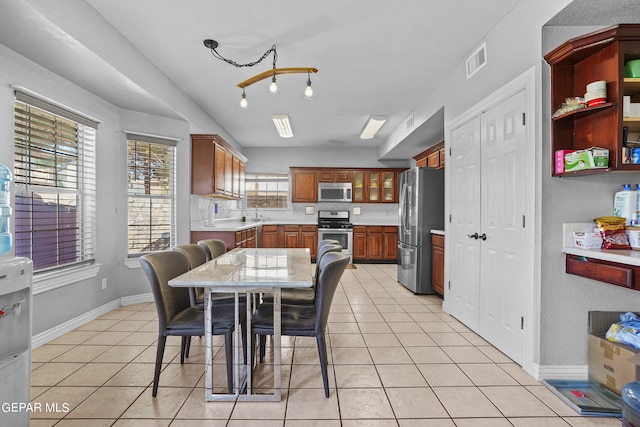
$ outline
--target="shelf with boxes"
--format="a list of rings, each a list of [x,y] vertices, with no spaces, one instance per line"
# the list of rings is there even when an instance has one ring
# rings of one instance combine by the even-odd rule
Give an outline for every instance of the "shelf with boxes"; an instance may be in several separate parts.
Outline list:
[[[640,76],[633,75],[629,64],[640,58],[640,24],[620,24],[568,40],[544,56],[551,67],[551,107],[556,113],[552,119],[551,126],[552,176],[572,176],[613,171],[640,172],[640,149],[637,156],[633,158],[633,150],[640,147],[640,111],[635,111],[638,107],[630,104],[640,103]],[[566,169],[567,162],[560,162],[557,157],[567,153],[573,159],[572,151],[589,150],[608,150],[608,165],[598,164],[594,160],[593,167],[586,167],[588,158],[583,158],[584,165]]]

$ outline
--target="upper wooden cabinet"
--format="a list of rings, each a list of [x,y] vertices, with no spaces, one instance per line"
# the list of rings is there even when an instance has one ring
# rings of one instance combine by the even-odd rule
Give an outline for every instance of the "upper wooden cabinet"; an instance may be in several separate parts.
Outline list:
[[[445,166],[445,162],[444,141],[442,141],[413,157],[416,161],[416,166],[421,167],[429,167],[437,169],[443,169]]]
[[[244,193],[244,175],[246,158],[236,151],[218,135],[191,134],[191,193],[195,194],[234,199],[240,199]]]
[[[311,203],[317,203],[317,188],[319,182],[352,182],[352,203],[398,203],[398,190],[397,185],[399,173],[405,170],[404,168],[389,169],[361,168],[347,169],[325,168],[291,167],[292,183],[292,202]]]
[[[315,169],[298,168],[291,168],[292,191],[291,198],[292,202],[315,203],[317,202],[317,193],[318,189],[317,172]]]
[[[375,169],[373,170],[359,170],[353,172],[353,196],[352,198],[354,203],[398,203],[398,174],[403,170],[393,169]]]
[[[318,169],[318,182],[351,182],[352,178],[352,174],[350,170],[345,170],[335,169],[337,170],[329,169]]]
[[[569,40],[550,52],[544,57],[551,67],[551,115],[560,107],[566,98],[583,96],[589,83],[602,80],[606,81],[607,99],[604,104],[578,109],[552,118],[551,133],[551,171],[554,176],[600,173],[612,170],[629,172],[640,171],[640,164],[631,164],[631,160],[623,143],[623,126],[628,126],[629,141],[636,141],[640,132],[640,117],[623,117],[623,96],[640,97],[640,78],[624,78],[624,66],[628,61],[640,58],[640,24],[621,24]],[[555,153],[559,150],[570,150],[587,149],[594,146],[609,149],[609,169],[590,169],[565,173],[555,173]]]

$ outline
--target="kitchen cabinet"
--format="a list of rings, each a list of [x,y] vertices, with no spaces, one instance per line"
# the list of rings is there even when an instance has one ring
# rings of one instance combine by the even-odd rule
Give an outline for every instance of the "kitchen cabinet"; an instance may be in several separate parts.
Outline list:
[[[383,248],[382,259],[390,261],[397,261],[398,257],[398,226],[385,226],[383,230]]]
[[[317,192],[318,188],[317,173],[316,169],[296,168],[291,168],[292,185],[291,200],[294,203],[298,202],[307,203],[317,203]]]
[[[219,239],[225,242],[228,251],[235,248],[252,248],[259,247],[258,238],[262,236],[262,226],[257,226],[246,229],[237,231],[191,231],[191,243],[196,243],[200,240],[213,239]]]
[[[236,151],[218,135],[191,134],[191,193],[201,195],[212,196],[231,199],[238,199],[244,194],[244,175],[246,158]]]
[[[381,169],[377,170],[353,171],[353,193],[352,198],[354,203],[398,203],[398,190],[397,185],[399,173],[404,170],[388,170]]]
[[[280,243],[279,234],[279,227],[276,225],[263,225],[262,230],[262,247],[267,248],[277,248],[281,247]]]
[[[352,203],[398,203],[398,190],[397,185],[399,173],[407,169],[397,168],[392,169],[376,168],[371,169],[361,168],[344,169],[324,168],[291,167],[292,182],[291,199],[293,203],[317,203],[317,188],[319,182],[352,182]]]
[[[636,141],[640,132],[640,117],[623,117],[623,96],[638,96],[640,92],[640,79],[624,78],[624,64],[630,60],[640,58],[640,24],[621,24],[569,40],[550,52],[544,57],[551,67],[551,107],[552,115],[562,104],[566,98],[581,96],[586,92],[586,85],[595,81],[606,80],[607,101],[603,104],[568,112],[552,118],[551,131],[551,146],[552,150],[551,169],[553,176],[581,175],[614,171],[640,171],[640,164],[631,164],[626,148],[623,143],[623,126],[628,126],[629,140]],[[587,149],[594,146],[609,149],[609,168],[589,169],[572,172],[555,172],[555,153],[559,150],[572,150]]]
[[[352,175],[350,170],[318,169],[318,182],[351,182],[352,178],[351,177]]]
[[[379,262],[388,261],[397,262],[398,226],[353,226],[353,247],[352,254],[354,261],[369,262]]]
[[[353,226],[353,241],[352,256],[354,261],[367,259],[367,246],[366,242],[367,236],[367,227],[363,226]]]
[[[309,248],[311,258],[315,258],[317,254],[318,240],[318,233],[316,225],[300,225],[299,247],[304,248]]]
[[[432,287],[435,292],[442,296],[444,295],[444,235],[432,234]]]
[[[416,162],[416,167],[429,167],[437,169],[443,169],[445,166],[445,160],[444,141],[440,141],[440,142],[429,148],[417,155],[413,157]]]
[[[298,248],[299,246],[300,234],[299,225],[283,225],[284,233],[284,248]]]

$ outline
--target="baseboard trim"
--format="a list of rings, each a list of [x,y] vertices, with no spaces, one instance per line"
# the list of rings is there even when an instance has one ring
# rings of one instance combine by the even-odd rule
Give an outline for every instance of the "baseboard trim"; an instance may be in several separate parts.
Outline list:
[[[588,365],[563,365],[561,366],[537,366],[535,378],[539,380],[551,379],[570,380],[588,380]]]
[[[32,349],[37,348],[101,316],[121,306],[129,305],[148,302],[153,302],[153,297],[151,293],[142,294],[124,297],[114,300],[60,324],[52,328],[35,335],[32,338]]]
[[[147,293],[145,294],[141,294],[123,297],[120,300],[122,306],[144,303],[153,302],[153,293]]]

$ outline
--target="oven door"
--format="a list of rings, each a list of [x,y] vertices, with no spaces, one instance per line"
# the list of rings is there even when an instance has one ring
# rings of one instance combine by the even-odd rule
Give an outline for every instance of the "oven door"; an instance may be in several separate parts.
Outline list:
[[[352,254],[352,239],[353,235],[352,230],[346,229],[318,229],[318,241],[327,239],[331,239],[339,241],[343,249],[343,253],[350,255]]]

